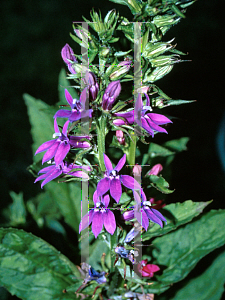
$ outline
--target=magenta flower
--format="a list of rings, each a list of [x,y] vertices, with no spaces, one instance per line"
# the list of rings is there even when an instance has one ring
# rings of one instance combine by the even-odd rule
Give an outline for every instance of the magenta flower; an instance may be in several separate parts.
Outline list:
[[[167,223],[166,219],[163,216],[159,211],[151,207],[151,203],[148,201],[147,201],[145,193],[144,194],[143,189],[141,192],[142,202],[139,195],[136,191],[133,191],[134,197],[137,203],[134,208],[134,218],[135,216],[140,225],[142,225],[146,231],[149,225],[149,220],[163,227],[163,225],[162,221],[166,222],[167,225]]]
[[[147,260],[142,260],[137,266],[138,272],[144,277],[149,277],[149,278],[153,277],[155,272],[159,271],[160,269],[157,265],[151,264],[147,264],[148,260],[146,259]]]
[[[102,106],[103,110],[104,110],[108,111],[112,109],[112,106],[116,99],[120,93],[121,89],[121,85],[119,79],[118,81],[110,82],[106,89],[102,99]]]
[[[68,119],[71,123],[80,119],[88,116],[91,118],[93,109],[85,110],[85,106],[87,95],[86,96],[87,90],[87,88],[85,88],[81,93],[79,101],[78,99],[73,99],[67,89],[65,89],[65,96],[67,101],[71,108],[71,110],[66,110],[62,109],[56,112],[56,113],[53,118],[58,118],[56,117],[63,118],[68,118]]]
[[[76,72],[73,67],[73,63],[77,63],[78,62],[75,57],[74,53],[71,47],[67,44],[62,48],[61,53],[61,55],[68,68],[68,69],[72,74],[76,74]]]
[[[90,146],[89,142],[84,141],[80,141],[80,139],[85,138],[83,137],[78,137],[74,136],[68,137],[67,132],[69,121],[66,122],[63,127],[62,132],[63,133],[60,133],[56,119],[54,121],[54,126],[55,132],[52,137],[57,137],[57,139],[51,140],[44,143],[38,148],[35,154],[35,155],[41,152],[46,151],[44,155],[42,160],[42,164],[48,161],[54,157],[56,165],[59,165],[63,160],[65,158],[71,147],[76,148],[89,148]]]
[[[114,214],[112,213],[110,209],[107,209],[108,206],[110,201],[110,198],[108,194],[101,196],[101,201],[97,195],[97,191],[96,190],[93,196],[93,199],[95,206],[94,208],[89,210],[89,211],[82,219],[79,226],[79,233],[86,228],[92,223],[92,231],[96,239],[97,237],[101,231],[104,225],[105,228],[112,236],[115,231],[116,227],[116,223]]]
[[[134,116],[135,116],[137,124],[144,129],[153,137],[154,137],[154,131],[167,133],[167,131],[163,128],[158,125],[163,125],[168,123],[172,123],[173,122],[166,117],[160,114],[152,113],[147,113],[148,110],[152,110],[150,106],[150,100],[147,94],[145,94],[147,100],[146,102],[146,106],[143,106],[143,103],[141,98],[141,94],[138,94],[137,100],[136,101],[134,110],[132,110],[128,112],[119,112],[114,114],[115,116],[124,118],[126,120],[120,119],[116,119],[112,122],[117,126],[120,126],[126,124],[133,124],[134,122]]]
[[[40,173],[44,173],[43,174],[36,178],[35,183],[39,181],[44,179],[44,180],[41,185],[41,188],[43,188],[43,186],[54,179],[58,177],[62,174],[67,174],[71,176],[80,177],[86,179],[90,178],[89,177],[85,172],[81,171],[71,171],[77,168],[86,170],[87,171],[91,171],[91,168],[88,166],[83,166],[72,164],[67,162],[63,162],[58,165],[54,164],[50,166],[44,168],[40,170],[38,174]]]
[[[124,145],[125,145],[125,138],[123,132],[124,131],[118,130],[116,132],[116,137],[119,143],[119,144]]]
[[[123,167],[126,161],[126,154],[124,154],[122,158],[120,160],[115,168],[113,170],[112,164],[110,160],[107,155],[104,154],[104,160],[106,168],[105,177],[99,181],[98,185],[97,186],[97,192],[98,196],[102,196],[103,195],[109,190],[111,195],[115,200],[118,203],[120,199],[122,194],[122,190],[121,183],[126,187],[130,189],[135,190],[141,189],[141,187],[139,183],[132,177],[128,175],[119,175],[118,173]]]
[[[163,166],[161,164],[157,164],[155,165],[147,172],[145,176],[156,175],[157,175],[163,170]]]

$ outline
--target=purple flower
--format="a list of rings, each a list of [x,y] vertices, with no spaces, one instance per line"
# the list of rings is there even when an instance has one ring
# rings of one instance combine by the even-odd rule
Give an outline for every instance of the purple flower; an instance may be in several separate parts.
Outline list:
[[[155,223],[160,225],[162,228],[163,226],[162,220],[163,221],[167,223],[166,219],[163,216],[158,210],[151,208],[151,204],[147,199],[142,189],[141,195],[142,199],[142,202],[139,195],[136,191],[133,191],[135,200],[136,200],[137,204],[134,209],[134,217],[136,217],[137,221],[143,226],[146,231],[149,225],[149,220],[150,220]]]
[[[73,99],[67,89],[65,89],[65,96],[67,101],[71,108],[71,110],[64,110],[64,109],[57,111],[53,118],[55,118],[59,117],[60,118],[68,118],[68,119],[71,123],[80,119],[88,116],[91,118],[93,109],[85,110],[86,97],[87,89],[86,87],[81,93],[79,101],[78,99]]]
[[[163,125],[168,123],[172,123],[173,122],[166,117],[160,114],[152,113],[147,113],[148,110],[152,110],[150,106],[150,100],[147,94],[145,94],[147,100],[146,102],[146,106],[143,106],[142,97],[141,99],[141,94],[138,94],[137,101],[136,101],[134,110],[127,112],[114,113],[115,116],[124,118],[126,120],[118,119],[114,120],[113,122],[116,126],[120,126],[126,124],[133,124],[134,122],[134,118],[137,117],[135,121],[136,121],[138,125],[144,129],[153,137],[154,137],[154,131],[167,133],[167,131],[163,128],[158,125]]]
[[[119,80],[117,81],[111,82],[107,87],[103,96],[102,102],[102,106],[103,110],[107,110],[108,111],[112,109],[112,106],[116,99],[120,93],[121,89],[121,85]]]
[[[55,132],[52,137],[58,137],[57,139],[51,140],[44,143],[38,148],[35,154],[35,155],[41,152],[46,151],[44,155],[42,160],[42,164],[48,161],[54,157],[56,165],[59,165],[63,160],[65,158],[71,147],[78,148],[87,148],[91,146],[88,142],[84,141],[85,142],[79,140],[85,137],[76,137],[74,136],[68,137],[67,132],[69,121],[66,122],[63,127],[62,132],[63,133],[60,133],[56,119],[54,121],[54,126]]]
[[[75,57],[74,53],[71,47],[67,44],[62,48],[61,53],[61,55],[64,61],[67,65],[68,69],[72,74],[76,74],[76,72],[73,67],[73,63],[71,63],[71,61],[75,63],[77,63],[78,62]]]
[[[102,196],[104,194],[109,190],[111,195],[115,200],[118,203],[120,199],[122,194],[122,190],[121,183],[126,187],[133,190],[141,189],[141,187],[137,181],[132,177],[127,175],[119,175],[118,173],[123,167],[126,161],[126,154],[123,155],[123,156],[118,163],[117,165],[113,170],[112,164],[110,160],[107,155],[104,154],[104,160],[106,168],[105,177],[99,181],[99,182],[97,186],[97,192],[98,196]]]
[[[99,87],[96,76],[95,75],[93,72],[86,72],[85,79],[86,84],[88,85],[89,93],[90,100],[95,100],[97,97],[99,89]]]
[[[81,268],[79,268],[80,274],[81,272],[82,277],[86,277],[84,279],[84,281],[81,287],[81,288],[85,286],[88,282],[94,280],[98,283],[101,284],[106,282],[105,274],[107,274],[104,271],[100,273],[94,270],[91,266],[86,263],[81,263]]]
[[[80,177],[86,179],[90,178],[89,177],[85,172],[81,171],[76,171],[72,172],[72,170],[77,168],[81,169],[81,168],[87,171],[91,171],[91,168],[88,166],[83,166],[75,165],[67,162],[63,162],[58,165],[54,164],[50,166],[44,168],[40,170],[38,174],[40,173],[44,173],[43,174],[36,178],[35,183],[39,181],[44,179],[44,180],[41,185],[41,189],[46,184],[59,176],[63,173],[63,174],[67,174],[71,176]]]
[[[97,191],[96,190],[93,196],[93,199],[95,206],[94,208],[89,210],[89,211],[82,219],[79,226],[79,233],[87,227],[92,223],[92,231],[96,239],[97,237],[101,231],[103,226],[103,224],[105,228],[112,236],[116,228],[116,223],[114,214],[108,209],[107,208],[109,204],[110,198],[108,194],[101,196],[101,201],[97,195]]]

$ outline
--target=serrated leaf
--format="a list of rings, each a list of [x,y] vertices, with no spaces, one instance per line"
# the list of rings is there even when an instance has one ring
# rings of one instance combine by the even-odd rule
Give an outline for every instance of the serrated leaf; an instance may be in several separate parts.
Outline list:
[[[166,194],[170,194],[170,193],[174,192],[174,190],[170,190],[169,188],[169,184],[161,175],[160,177],[155,175],[150,175],[149,177],[151,182],[151,186],[152,186],[161,192]]]
[[[76,267],[63,255],[53,247],[41,239],[25,231],[11,228],[0,228],[0,285],[4,286],[10,293],[24,300],[37,300],[41,299],[50,300],[54,299],[57,300],[76,299],[76,295],[72,294],[63,294],[64,289],[75,282],[74,277],[76,276],[80,277],[80,274]]]
[[[162,228],[159,227],[158,224],[153,224],[149,230],[142,235],[142,240],[144,241],[148,240],[153,237],[166,234],[167,233],[186,223],[190,222],[194,217],[198,216],[202,212],[205,207],[211,203],[211,201],[205,202],[194,202],[190,200],[188,200],[182,203],[176,203],[170,204],[165,206],[161,212],[163,214],[167,221],[167,225],[166,225]]]
[[[203,300],[207,299],[214,300],[218,300],[222,299],[222,295],[224,291],[224,282],[225,284],[224,270],[223,266],[225,265],[225,251],[223,251],[211,264],[202,274],[196,277],[191,279],[187,282],[185,282],[181,289],[175,294],[175,296],[168,300],[179,300],[194,299]]]
[[[193,269],[200,259],[215,249],[221,246],[225,243],[225,231],[220,229],[225,227],[225,210],[212,210],[197,220],[187,225],[183,228],[181,228],[162,237],[157,238],[153,241],[153,245],[155,248],[153,251],[153,256],[157,259],[157,263],[167,267],[161,276],[158,276],[159,283],[159,287],[167,287],[168,289],[170,284],[177,282],[185,278],[189,273]]]

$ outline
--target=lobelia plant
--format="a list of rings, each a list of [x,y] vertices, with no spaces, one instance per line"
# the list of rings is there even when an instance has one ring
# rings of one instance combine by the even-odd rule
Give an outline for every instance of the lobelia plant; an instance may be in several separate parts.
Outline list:
[[[172,44],[173,40],[166,42],[164,36],[169,29],[185,17],[186,8],[195,2],[190,0],[110,0],[113,2],[128,6],[134,17],[131,22],[114,10],[109,11],[104,18],[93,10],[90,21],[85,18],[83,24],[73,24],[74,33],[71,37],[81,48],[81,54],[75,54],[68,43],[61,49],[61,56],[67,67],[67,71],[62,70],[59,77],[60,111],[28,95],[24,95],[32,128],[34,163],[29,169],[36,177],[35,183],[43,180],[44,192],[24,204],[23,199],[14,193],[11,211],[20,210],[22,217],[11,217],[9,225],[16,227],[26,223],[27,211],[39,228],[48,228],[58,233],[62,241],[66,242],[77,266],[47,242],[27,232],[29,227],[22,229],[0,228],[1,245],[0,284],[21,299],[141,299],[172,299],[167,290],[172,289],[179,293],[176,283],[186,278],[201,258],[225,243],[225,234],[220,228],[225,225],[225,210],[213,210],[199,216],[210,202],[194,202],[190,200],[167,204],[165,195],[173,193],[167,181],[172,162],[176,154],[186,149],[188,137],[169,140],[170,130],[176,130],[176,123],[165,107],[193,102],[185,100],[174,100],[165,94],[155,83],[169,73],[176,63],[182,62],[180,56],[185,55]],[[41,163],[51,164],[41,169],[40,153],[46,151]],[[217,280],[222,295],[222,282]],[[203,275],[198,284],[205,280]],[[53,140],[49,140],[54,130]]]

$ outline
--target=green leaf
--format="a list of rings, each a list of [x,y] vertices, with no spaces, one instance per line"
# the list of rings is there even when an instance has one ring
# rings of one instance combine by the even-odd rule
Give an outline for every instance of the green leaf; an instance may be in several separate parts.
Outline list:
[[[179,9],[174,3],[171,7],[171,10],[177,14],[178,16],[182,18],[186,18],[186,17]]]
[[[186,151],[187,149],[187,144],[190,139],[189,137],[182,137],[182,138],[174,140],[171,140],[165,143],[164,143],[163,147],[164,146],[170,150],[172,151],[179,152]]]
[[[10,220],[10,225],[12,226],[16,226],[20,224],[24,224],[26,221],[26,209],[23,198],[23,193],[16,194],[15,192],[11,191],[9,193],[13,201],[13,202],[9,207],[9,208],[6,212],[7,215]]]
[[[196,102],[196,100],[180,100],[182,99],[176,100],[171,99],[169,100],[163,101],[163,107],[174,105],[188,104],[194,102]]]
[[[207,299],[214,300],[218,300],[222,299],[222,295],[224,291],[224,282],[225,284],[224,270],[223,266],[225,265],[225,251],[223,251],[202,274],[190,280],[183,286],[181,290],[179,290],[171,300],[179,300],[194,299],[203,300]]]
[[[66,72],[65,69],[61,69],[61,70],[59,74],[58,87],[59,99],[59,103],[58,101],[57,105],[63,105],[68,104],[65,97],[65,89],[67,89],[69,93],[70,93],[74,100],[75,99],[79,99],[79,97],[75,89],[71,87],[71,84],[67,78]]]
[[[38,100],[27,94],[24,94],[23,96],[28,110],[28,114],[31,125],[31,132],[33,140],[32,151],[33,149],[33,154],[34,154],[39,146],[45,142],[52,139],[52,135],[54,132],[53,120],[53,116],[55,112],[55,110],[47,104],[40,100]],[[33,157],[35,162],[36,162],[40,160],[40,156],[38,155]]]
[[[166,194],[170,194],[171,193],[175,191],[173,190],[169,190],[169,185],[167,181],[161,176],[160,177],[155,175],[150,175],[149,177],[151,182],[151,186],[152,186],[161,192]]]
[[[202,212],[205,207],[211,203],[211,201],[205,202],[194,202],[190,200],[188,200],[182,203],[175,203],[167,205],[163,208],[162,213],[166,219],[167,221],[167,225],[166,225],[162,228],[157,224],[153,223],[153,224],[149,230],[142,235],[142,240],[145,241],[155,236],[163,235],[173,230],[182,225],[191,221],[194,217],[198,216]]]
[[[17,229],[9,228],[6,229],[0,228],[0,285],[4,286],[10,293],[24,300],[37,300],[41,299],[50,300],[54,299],[57,300],[76,299],[76,295],[72,294],[64,294],[63,291],[67,286],[74,284],[75,281],[74,276],[80,277],[80,274],[75,265],[74,265],[63,255],[50,245],[41,239],[29,233]]]
[[[215,249],[222,246],[225,242],[225,231],[220,229],[225,228],[225,210],[213,210],[200,218],[182,228],[161,237],[156,238],[153,242],[154,249],[153,251],[153,255],[157,260],[157,264],[167,267],[161,276],[157,276],[157,278],[161,283],[157,284],[159,288],[165,287],[169,288],[170,284],[177,282],[185,278],[189,273],[193,269],[200,259]]]
[[[79,182],[61,183],[54,182],[50,182],[45,186],[45,190],[47,190],[50,194],[51,198],[53,199],[55,203],[58,207],[61,213],[64,217],[65,218],[65,222],[68,224],[77,232],[79,231],[79,225],[81,217],[81,183]]]

